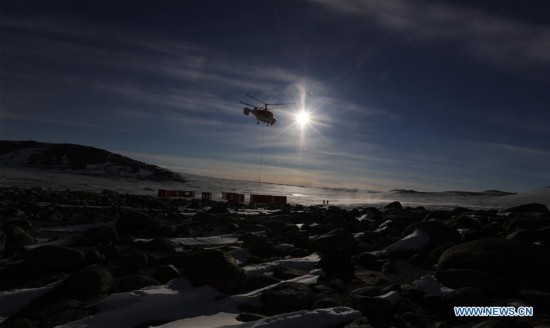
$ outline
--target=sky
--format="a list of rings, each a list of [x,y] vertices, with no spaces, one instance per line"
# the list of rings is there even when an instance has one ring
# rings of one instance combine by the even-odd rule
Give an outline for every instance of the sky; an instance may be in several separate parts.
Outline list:
[[[543,1],[484,1],[329,0],[137,1],[48,1],[2,0],[0,7],[0,139],[84,144],[112,151],[180,172],[233,179],[311,186],[354,188],[365,190],[412,189],[426,191],[461,190],[479,191],[493,189],[520,192],[550,186],[550,6]],[[241,101],[259,105],[245,93],[268,103],[293,103],[287,108],[272,109],[278,121],[274,126],[257,125],[254,116],[244,116]],[[311,122],[302,126],[295,121],[297,112],[308,111]]]

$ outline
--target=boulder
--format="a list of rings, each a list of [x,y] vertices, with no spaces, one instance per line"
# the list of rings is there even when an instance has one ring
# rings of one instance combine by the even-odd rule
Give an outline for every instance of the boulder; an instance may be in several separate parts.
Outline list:
[[[274,277],[282,280],[286,280],[296,278],[304,275],[308,273],[305,271],[300,270],[286,267],[282,265],[278,265],[274,267],[273,271],[273,275]]]
[[[451,228],[443,223],[436,221],[426,221],[417,223],[411,225],[405,229],[402,235],[404,237],[415,231],[413,230],[419,229],[425,232],[429,235],[430,239],[429,246],[433,248],[448,242],[458,242],[462,239],[456,229]]]
[[[113,287],[113,278],[110,272],[96,266],[92,266],[74,273],[65,280],[63,284],[59,287],[59,291],[63,293],[68,294],[79,299],[83,299],[93,295],[106,293]]]
[[[152,274],[152,277],[157,280],[161,283],[165,283],[173,279],[179,278],[181,274],[180,273],[180,272],[175,266],[171,265],[163,265],[155,270]]]
[[[208,284],[222,293],[230,294],[234,294],[240,291],[244,286],[246,280],[246,276],[243,270],[239,268],[234,258],[219,250],[215,249],[208,249],[191,253],[186,257],[183,269],[183,275],[194,285]]]
[[[46,274],[67,271],[72,271],[82,266],[85,261],[85,254],[81,251],[70,248],[54,245],[46,245],[44,246],[38,247],[31,250],[24,255],[24,261],[23,263],[28,269],[41,272]]]
[[[294,282],[284,282],[262,292],[261,297],[261,301],[267,314],[272,315],[295,311],[312,309],[313,303],[313,294],[309,286],[307,285]]]
[[[276,284],[280,282],[281,280],[273,276],[265,274],[260,274],[258,275],[251,275],[247,276],[246,281],[246,291],[251,291],[266,287],[267,286]]]
[[[339,249],[342,250],[350,250],[355,246],[356,242],[352,234],[348,232],[341,228],[330,231],[323,235],[315,237],[311,241],[311,246],[313,250],[324,253],[328,253]]]
[[[345,281],[351,281],[355,276],[355,272],[353,264],[350,255],[342,250],[338,249],[328,253],[322,257],[318,265],[324,272],[328,279],[341,279]]]
[[[395,201],[388,204],[383,207],[383,211],[387,211],[402,210],[403,208],[400,202],[399,201]]]
[[[93,227],[87,230],[84,234],[82,238],[82,244],[89,246],[109,244],[116,244],[118,237],[116,230],[111,227],[107,226],[99,226],[97,227]]]
[[[120,232],[127,232],[139,230],[147,230],[155,228],[158,226],[158,221],[154,219],[143,213],[139,212],[132,211],[125,214],[117,219],[116,224],[117,230]]]
[[[506,278],[516,286],[528,289],[538,289],[546,291],[550,290],[550,282],[547,278],[550,267],[550,249],[521,241],[504,239],[482,239],[456,245],[451,247],[444,252],[441,256],[438,263],[440,270],[447,270],[451,269],[462,270],[471,270],[478,271]]]
[[[160,283],[159,281],[146,275],[140,274],[131,275],[122,277],[116,280],[116,284],[118,292],[124,292],[128,291],[137,290],[149,286],[155,285],[159,285]]]
[[[248,248],[249,252],[254,255],[264,258],[267,258],[278,255],[279,251],[274,245],[265,238],[259,236],[255,234],[245,234],[238,239],[243,241],[243,247]]]
[[[521,216],[549,216],[550,212],[546,206],[542,204],[534,203],[525,204],[513,207],[503,210],[504,213],[510,213]]]
[[[119,260],[117,262],[118,265],[125,269],[130,270],[137,270],[142,269],[147,267],[149,262],[148,257],[146,254],[135,252],[137,253],[129,253],[121,255]]]
[[[134,245],[135,247],[145,251],[154,252],[174,252],[178,245],[174,242],[167,238],[161,237],[162,238],[157,238],[147,242],[136,242]]]
[[[5,248],[6,242],[7,237],[3,230],[0,227],[0,254],[3,253]]]
[[[392,311],[390,302],[382,298],[366,296],[354,295],[352,299],[353,308],[359,310],[364,316],[368,318],[369,323],[376,327],[389,327],[392,319]]]

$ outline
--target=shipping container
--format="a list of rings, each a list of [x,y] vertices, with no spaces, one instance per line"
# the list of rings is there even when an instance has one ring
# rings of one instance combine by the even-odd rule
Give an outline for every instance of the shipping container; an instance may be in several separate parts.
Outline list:
[[[222,198],[227,200],[228,202],[237,203],[244,203],[244,194],[232,193],[222,193]]]
[[[202,200],[211,200],[212,198],[212,193],[210,192],[202,192]]]

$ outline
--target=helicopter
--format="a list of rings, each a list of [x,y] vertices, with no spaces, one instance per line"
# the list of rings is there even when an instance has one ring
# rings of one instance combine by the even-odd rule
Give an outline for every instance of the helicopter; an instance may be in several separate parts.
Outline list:
[[[272,104],[264,102],[250,95],[246,94],[245,95],[263,104],[263,106],[258,106],[243,102],[238,102],[253,108],[246,108],[248,107],[243,108],[243,112],[247,117],[251,112],[255,116],[257,120],[257,125],[261,121],[267,123],[265,124],[273,126],[277,121],[274,115],[267,106],[276,106],[279,108],[286,107],[292,104]]]

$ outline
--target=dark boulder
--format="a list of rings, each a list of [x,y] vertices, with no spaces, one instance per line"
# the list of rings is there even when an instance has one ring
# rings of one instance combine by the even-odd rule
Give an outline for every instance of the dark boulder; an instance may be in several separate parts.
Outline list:
[[[403,208],[400,202],[399,201],[395,201],[388,204],[383,207],[383,211],[389,211],[402,210]]]
[[[547,278],[550,267],[550,249],[521,241],[502,239],[482,239],[456,245],[446,250],[440,257],[438,264],[441,270],[457,269],[474,270],[504,277],[513,282],[519,287],[529,289],[540,289],[546,291],[550,291],[550,282]]]
[[[24,265],[31,270],[46,273],[46,274],[67,271],[72,271],[82,266],[85,261],[85,254],[81,251],[70,248],[54,245],[47,245],[38,247],[31,250],[24,255]]]
[[[167,238],[161,237],[162,238],[157,238],[147,242],[135,242],[134,246],[144,251],[155,252],[174,252],[178,245],[174,242]]]
[[[351,281],[355,276],[355,272],[353,264],[350,255],[342,250],[337,249],[324,255],[321,259],[318,265],[324,272],[328,279],[341,279],[345,281]]]
[[[421,222],[413,224],[406,228],[401,236],[404,237],[414,232],[414,230],[421,230],[425,232],[429,235],[430,239],[429,246],[433,248],[441,245],[448,242],[458,242],[462,239],[456,229],[451,228],[443,223],[436,221],[429,221],[425,222]]]
[[[195,252],[187,256],[183,268],[183,275],[194,285],[208,284],[222,293],[230,294],[234,294],[238,292],[244,287],[246,276],[242,269],[238,267],[237,263],[235,262],[234,258],[219,250],[213,249],[208,249]]]
[[[125,214],[117,219],[116,224],[118,232],[127,232],[139,230],[147,230],[156,228],[159,226],[158,221],[145,214],[140,212],[136,212],[132,211]]]
[[[376,297],[362,296],[358,295],[354,295],[352,298],[352,303],[354,308],[360,311],[363,315],[367,317],[370,324],[375,327],[389,327],[392,319],[392,310],[390,302],[384,299]]]
[[[542,217],[516,217],[508,220],[504,225],[505,231],[512,232],[517,230],[530,229],[539,229],[544,228],[550,226],[550,218]]]
[[[128,291],[137,290],[149,286],[155,285],[159,285],[160,283],[159,281],[146,275],[140,274],[131,275],[122,277],[116,280],[116,284],[118,292],[124,292]]]
[[[286,267],[282,265],[278,265],[274,267],[273,272],[273,276],[277,278],[282,280],[286,280],[296,278],[304,275],[308,273],[305,271],[300,270]]]
[[[357,244],[352,234],[343,229],[339,228],[331,231],[323,235],[313,238],[310,243],[313,250],[324,253],[328,253],[337,250],[350,250]]]
[[[267,314],[272,315],[295,311],[312,309],[313,303],[313,293],[308,285],[292,282],[284,282],[262,292],[261,301]]]
[[[516,215],[525,216],[549,216],[550,212],[546,206],[542,204],[534,203],[525,204],[513,207],[503,210],[504,213],[511,213]]]
[[[133,271],[134,270],[144,269],[148,266],[149,260],[147,255],[139,252],[133,253],[128,253],[121,255],[119,260],[115,263],[121,267],[125,269]]]
[[[357,256],[356,261],[359,265],[363,266],[364,268],[368,270],[379,271],[380,269],[380,264],[377,257],[371,253],[367,252],[364,252]]]
[[[82,238],[82,244],[89,246],[109,244],[116,244],[118,237],[116,230],[111,227],[107,226],[99,226],[97,227],[93,227],[87,230],[84,234]]]
[[[155,270],[152,274],[152,277],[157,280],[161,283],[165,283],[173,279],[179,278],[181,276],[180,272],[175,266],[171,265],[163,265]]]
[[[246,281],[246,291],[251,291],[266,287],[272,285],[279,283],[281,280],[273,276],[264,274],[261,274],[257,275],[251,275],[247,276]]]
[[[7,237],[3,230],[0,227],[0,254],[3,253],[5,248]]]
[[[68,294],[79,299],[84,299],[93,295],[106,293],[113,287],[113,278],[110,272],[104,269],[95,266],[91,266],[80,271],[74,273],[65,280],[58,290],[64,294]]]

